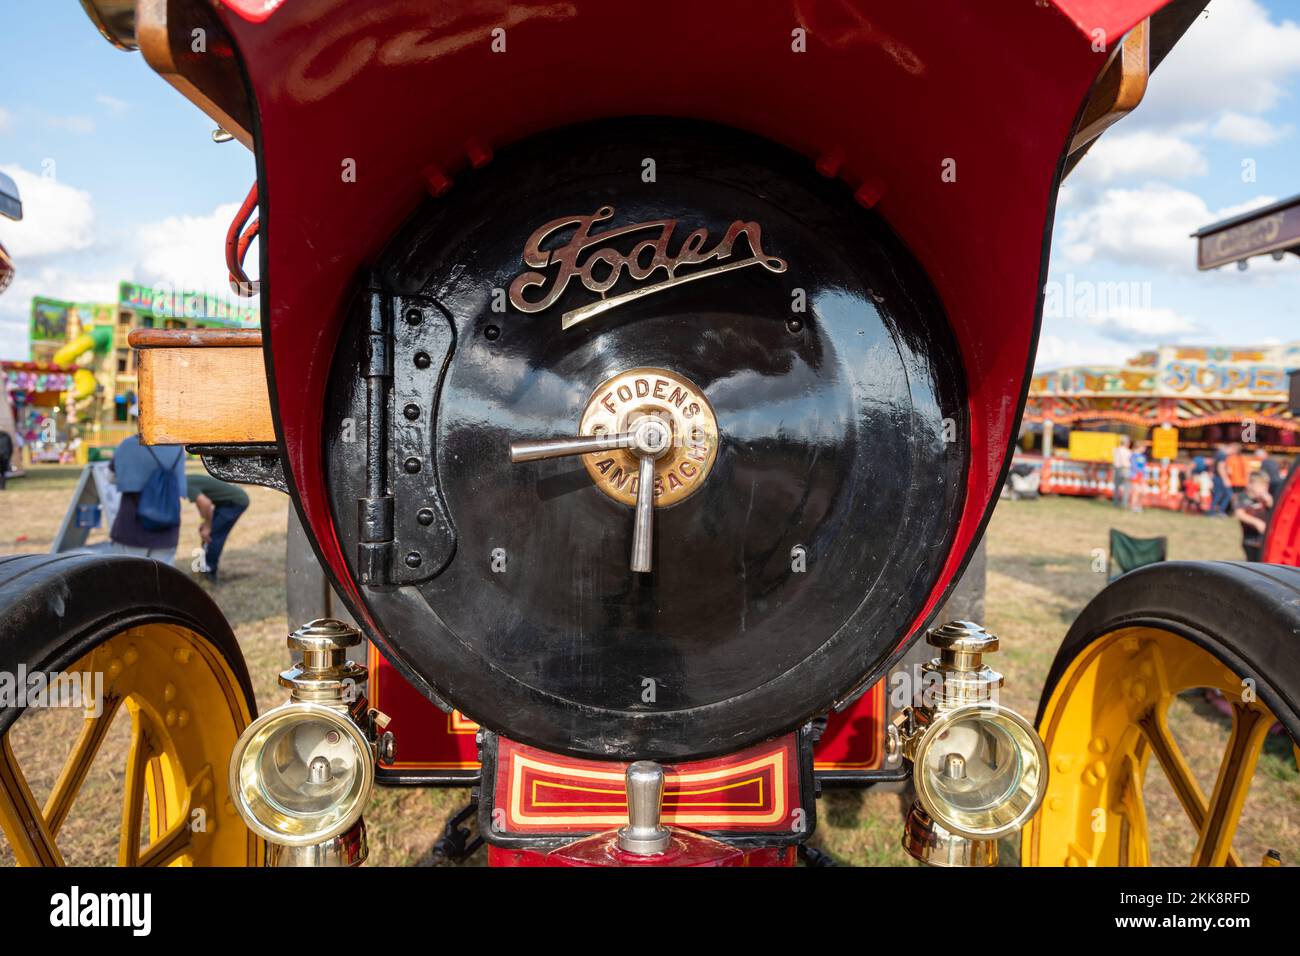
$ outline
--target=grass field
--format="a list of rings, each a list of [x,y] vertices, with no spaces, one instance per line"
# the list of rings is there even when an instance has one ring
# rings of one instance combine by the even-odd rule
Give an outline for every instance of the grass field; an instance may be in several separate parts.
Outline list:
[[[1007,676],[1003,701],[1032,718],[1043,682],[1060,640],[1079,611],[1104,584],[1104,574],[1094,571],[1095,549],[1104,549],[1109,526],[1140,536],[1167,535],[1172,559],[1240,558],[1236,522],[1163,512],[1121,513],[1102,502],[1077,499],[1046,499],[1034,502],[1003,502],[996,511],[988,532],[987,625],[1002,638],[1002,649],[991,662]],[[249,487],[252,505],[233,533],[221,562],[226,581],[212,592],[237,633],[253,679],[260,709],[284,699],[275,677],[286,661],[283,574],[287,498],[273,491]],[[828,792],[818,804],[818,830],[811,842],[847,865],[899,865],[911,863],[899,847],[901,820],[912,798],[900,788]],[[468,790],[380,789],[366,816],[371,840],[371,864],[428,865],[430,848],[448,816],[468,801]],[[1271,738],[1262,757],[1235,847],[1253,865],[1267,848],[1278,848],[1287,864],[1300,859],[1300,782],[1288,740]],[[117,808],[127,727],[119,719],[59,839],[68,862],[103,863],[115,857]],[[37,467],[0,494],[0,554],[48,551],[78,475],[77,468]],[[68,710],[25,714],[10,736],[38,802],[49,792],[78,726],[80,716]],[[1204,790],[1210,792],[1228,722],[1196,697],[1177,701],[1171,723]],[[1195,839],[1161,774],[1148,774],[1147,798],[1154,862],[1181,863],[1189,859]],[[191,508],[184,517],[178,563],[185,565],[199,546],[197,515]],[[1004,863],[1016,862],[1016,841],[1004,845]],[[0,836],[0,863],[13,860]],[[483,863],[482,851],[470,863]]]

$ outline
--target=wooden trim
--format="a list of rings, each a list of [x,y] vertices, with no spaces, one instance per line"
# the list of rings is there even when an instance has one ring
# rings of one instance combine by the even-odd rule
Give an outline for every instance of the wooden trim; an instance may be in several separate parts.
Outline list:
[[[1077,152],[1137,106],[1145,95],[1150,71],[1150,22],[1148,18],[1134,26],[1123,38],[1113,52],[1089,99],[1071,144],[1070,153]]]
[[[248,336],[241,336],[237,346],[206,340],[195,346],[185,342],[185,337],[200,334],[189,330],[162,330],[169,337],[164,345],[139,347],[139,396],[141,441],[145,444],[243,444],[276,442],[262,350],[249,346]],[[260,333],[250,330],[257,339],[250,344],[260,344]],[[224,337],[233,334],[224,330],[215,330]],[[158,330],[143,330],[158,335]]]
[[[262,343],[262,332],[258,329],[160,329],[138,328],[128,333],[128,344],[134,349],[183,348],[260,348]]]
[[[256,150],[252,133],[185,74],[175,60],[172,49],[171,28],[167,16],[170,0],[136,0],[135,23],[138,45],[143,58],[154,70],[226,131],[251,151]],[[188,44],[193,20],[180,25]],[[205,23],[200,22],[199,27],[206,27]]]

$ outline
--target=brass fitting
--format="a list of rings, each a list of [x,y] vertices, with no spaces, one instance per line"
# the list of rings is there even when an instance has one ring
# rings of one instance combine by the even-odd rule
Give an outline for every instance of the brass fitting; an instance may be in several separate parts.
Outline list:
[[[1038,808],[1046,789],[1048,771],[1044,744],[1026,720],[995,701],[1004,677],[983,662],[984,655],[998,649],[999,639],[980,625],[967,621],[952,621],[928,631],[927,641],[940,652],[922,668],[923,686],[920,704],[899,714],[887,737],[893,748],[911,762],[917,798],[907,818],[902,845],[915,859],[942,866],[992,866],[997,861],[997,839],[1021,827]]]

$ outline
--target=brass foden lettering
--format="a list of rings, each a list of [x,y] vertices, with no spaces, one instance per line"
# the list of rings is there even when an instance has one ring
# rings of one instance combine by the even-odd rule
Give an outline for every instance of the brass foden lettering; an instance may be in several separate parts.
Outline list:
[[[622,383],[606,392],[601,398],[600,402],[603,407],[612,414],[617,414],[619,410],[618,402],[630,402],[634,398],[646,398],[650,396],[667,402],[682,410],[683,415],[689,420],[700,413],[700,404],[693,400],[691,393],[675,383],[662,378],[644,378],[638,377],[627,383]]]
[[[764,253],[760,226],[757,222],[736,220],[717,244],[706,250],[709,237],[708,229],[698,228],[688,234],[674,254],[668,248],[678,221],[671,219],[642,222],[591,234],[592,226],[614,216],[614,206],[603,206],[592,215],[560,217],[544,224],[527,239],[522,256],[524,264],[534,270],[558,267],[553,276],[537,271],[522,272],[511,281],[508,298],[515,308],[526,313],[537,313],[556,303],[575,276],[587,290],[602,296],[600,300],[564,313],[561,327],[566,329],[622,304],[674,286],[756,264],[774,273],[786,272],[787,260]],[[661,270],[665,278],[617,296],[603,297],[625,273],[636,282],[645,282]],[[619,238],[653,230],[656,234],[640,240],[625,255],[611,244]],[[574,231],[565,244],[551,251],[540,248],[545,241],[569,228]],[[747,258],[731,258],[737,241],[743,235],[751,253]],[[693,268],[681,275],[678,270],[715,261],[721,262],[709,268]],[[542,290],[540,296],[531,300],[526,293],[534,289]],[[589,250],[593,250],[581,264],[578,257]]]

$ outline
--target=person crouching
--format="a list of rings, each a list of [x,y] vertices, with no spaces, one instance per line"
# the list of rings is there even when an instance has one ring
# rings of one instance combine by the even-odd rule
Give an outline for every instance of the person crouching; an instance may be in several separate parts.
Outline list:
[[[187,476],[187,486],[186,497],[194,503],[201,517],[200,536],[205,549],[203,563],[206,570],[200,571],[213,583],[217,583],[220,558],[229,534],[250,503],[248,495],[239,487],[219,480],[205,474],[192,474]]]

